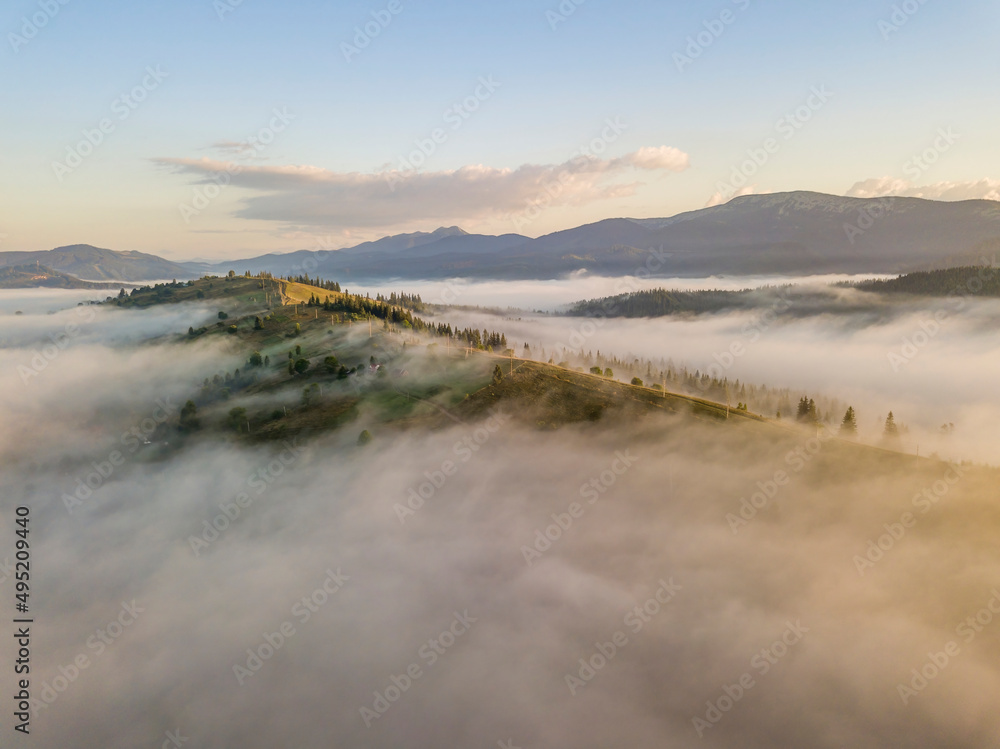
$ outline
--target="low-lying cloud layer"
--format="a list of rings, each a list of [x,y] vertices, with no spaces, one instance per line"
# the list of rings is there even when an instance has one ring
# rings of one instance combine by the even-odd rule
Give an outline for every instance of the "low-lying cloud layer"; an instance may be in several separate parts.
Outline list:
[[[14,506],[31,506],[34,633],[31,691],[46,704],[32,720],[32,742],[39,747],[152,748],[181,735],[188,746],[541,747],[851,746],[982,747],[1000,728],[994,705],[1000,693],[998,572],[992,551],[999,521],[992,495],[996,479],[934,463],[911,464],[791,430],[697,423],[680,417],[537,431],[513,413],[432,433],[376,431],[374,443],[359,449],[354,428],[306,442],[255,448],[196,441],[168,460],[128,459],[70,514],[61,498],[109,449],[99,441],[82,446],[80,433],[117,435],[158,401],[197,384],[215,359],[220,370],[232,364],[211,347],[115,345],[123,315],[100,318],[106,336],[66,350],[20,400],[8,395],[2,407],[0,561],[12,552]],[[13,366],[28,347],[6,349],[0,367],[2,392],[25,393]],[[5,607],[13,601],[13,577],[0,582]],[[13,642],[4,637],[0,659],[13,662]]]
[[[992,396],[1000,352],[996,331],[1000,323],[1000,301],[969,296],[957,310],[958,298],[889,303],[877,301],[869,308],[836,315],[792,306],[778,310],[768,306],[755,311],[642,319],[591,319],[509,312],[501,315],[465,310],[451,311],[441,316],[464,326],[504,329],[510,341],[528,342],[534,355],[561,361],[566,353],[589,352],[628,361],[636,358],[681,366],[744,382],[788,388],[811,395],[823,394],[856,408],[862,437],[878,442],[888,411],[910,428],[905,449],[997,464],[1000,460],[1000,407]],[[846,288],[839,292],[848,304],[872,297]],[[473,299],[476,290],[473,284],[459,300]],[[940,426],[954,423],[954,432],[942,436]],[[503,285],[489,284],[490,293],[501,294]]]

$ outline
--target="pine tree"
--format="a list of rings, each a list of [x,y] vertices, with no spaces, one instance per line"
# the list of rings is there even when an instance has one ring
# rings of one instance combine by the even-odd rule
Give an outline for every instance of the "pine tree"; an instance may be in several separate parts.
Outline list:
[[[894,439],[898,438],[899,434],[898,426],[896,425],[893,413],[890,411],[886,419],[884,429],[884,437],[887,439]]]
[[[855,412],[853,407],[849,407],[845,413],[840,428],[840,433],[842,436],[851,437],[857,435],[857,426]]]

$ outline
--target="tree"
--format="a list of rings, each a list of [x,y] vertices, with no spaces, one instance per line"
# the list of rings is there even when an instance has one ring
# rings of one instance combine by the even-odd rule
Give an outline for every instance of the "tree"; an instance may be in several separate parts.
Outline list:
[[[840,435],[847,437],[852,437],[856,435],[858,430],[857,427],[855,412],[852,406],[847,408],[840,427]]]
[[[219,311],[217,316],[219,320],[223,320],[228,318],[228,314],[224,311]]]
[[[200,428],[200,423],[197,417],[197,409],[196,405],[192,400],[188,400],[182,408],[180,412],[180,427],[182,431],[192,431]]]
[[[259,316],[255,316],[254,327],[255,330],[262,330],[264,326],[262,320]]]
[[[294,332],[295,336],[297,336],[301,334],[301,325],[298,323],[295,324]]]
[[[301,356],[302,351],[301,350],[301,345],[296,345],[295,350],[295,356]]]
[[[290,359],[288,362],[288,374],[290,375],[294,375],[295,373],[294,362]]]
[[[246,409],[242,407],[234,407],[229,412],[227,422],[230,427],[238,431],[241,430],[246,420]]]
[[[499,385],[503,380],[504,376],[499,364],[496,364],[493,373],[492,380],[494,385]]]
[[[126,293],[124,289],[122,287],[118,296],[119,299],[122,299],[126,297]]]
[[[230,279],[235,277],[235,275],[236,275],[234,270],[229,270],[227,276]]]
[[[884,438],[888,440],[898,439],[899,435],[899,430],[897,425],[896,425],[893,413],[890,411],[886,419],[884,427]]]
[[[295,372],[299,374],[303,373],[309,369],[310,364],[308,360],[303,358],[298,358],[294,363],[293,367]]]
[[[799,422],[814,423],[818,421],[818,416],[815,404],[812,398],[811,399],[804,396],[799,400],[796,418]]]
[[[264,364],[265,366],[269,366],[270,364],[270,357],[267,355],[265,355],[264,360]]]
[[[635,386],[640,386],[640,387],[644,386],[644,384],[643,380],[638,377],[633,377],[631,381],[631,384]]]
[[[237,325],[233,324],[235,325],[230,325],[228,330],[229,334],[236,334],[238,329],[237,330]]]
[[[613,378],[614,376],[613,372],[611,368],[605,368],[603,376],[609,378]]]
[[[590,374],[594,374],[599,376],[603,374],[603,370],[598,366],[592,366],[590,369]]]
[[[371,442],[373,438],[371,433],[367,430],[363,430],[360,434],[358,438],[357,443],[360,447],[366,445]]]
[[[302,405],[309,405],[318,400],[320,393],[318,384],[314,383],[303,389],[302,396]]]
[[[324,358],[323,365],[326,370],[329,374],[335,374],[339,368],[340,365],[336,357],[331,355]]]
[[[263,365],[263,359],[259,351],[254,351],[251,355],[248,360],[248,365],[252,367],[259,367]]]

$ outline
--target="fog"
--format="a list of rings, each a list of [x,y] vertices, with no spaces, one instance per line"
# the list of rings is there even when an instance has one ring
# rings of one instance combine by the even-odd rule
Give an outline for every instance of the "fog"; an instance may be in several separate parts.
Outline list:
[[[608,277],[579,272],[561,279],[511,281],[463,279],[459,278],[442,281],[418,281],[404,280],[374,283],[342,283],[351,293],[377,295],[403,291],[420,294],[425,303],[504,308],[512,307],[532,310],[553,311],[580,300],[604,297],[634,291],[662,288],[682,290],[739,290],[762,286],[795,283],[813,286],[826,285],[843,281],[858,281],[876,277],[871,275],[844,275],[834,274],[798,277],[764,275],[758,276],[714,276],[706,278],[688,278],[674,277],[652,278],[645,276]]]
[[[293,443],[248,447],[205,438],[160,461],[129,454],[80,505],[66,506],[63,496],[123,445],[117,436],[155,412],[157,401],[180,401],[209,373],[239,364],[221,343],[132,345],[138,329],[157,337],[206,321],[209,310],[178,305],[140,313],[99,312],[86,339],[79,337],[26,383],[17,369],[63,321],[42,332],[32,315],[4,317],[9,342],[0,354],[0,560],[13,557],[14,507],[31,507],[32,598],[31,691],[45,706],[33,713],[31,742],[38,747],[161,747],[180,735],[187,747],[608,747],[982,747],[1000,732],[1000,637],[995,472],[865,450],[790,427],[660,416],[539,431],[534,412],[503,408],[489,420],[432,430],[374,429],[374,442],[358,448],[356,426]],[[795,321],[767,333],[739,361],[751,371],[875,389],[877,349],[906,325],[831,332],[814,321]],[[650,356],[681,344],[706,356],[740,329],[740,315],[695,322],[611,321],[593,337]],[[942,354],[985,369],[990,361],[980,320],[955,318],[932,342],[947,349],[919,355],[885,392],[919,401],[918,379],[930,382]],[[573,320],[547,318],[522,322],[526,333],[569,334]],[[0,599],[11,612],[15,582],[4,568]],[[0,663],[13,664],[16,643],[0,637]],[[928,391],[922,408],[936,408],[941,391]],[[9,667],[5,666],[5,700],[14,695]],[[978,388],[978,374],[953,389]],[[973,407],[972,392],[953,396]]]
[[[534,356],[559,361],[576,352],[593,352],[627,361],[635,359],[665,361],[733,380],[791,389],[812,396],[823,394],[855,407],[862,437],[878,441],[888,411],[911,429],[906,441],[908,451],[995,463],[1000,462],[1000,401],[993,397],[995,374],[1000,363],[1000,301],[967,299],[960,312],[949,299],[908,303],[873,313],[800,315],[797,310],[771,315],[769,310],[641,319],[609,318],[593,319],[509,312],[502,315],[456,309],[435,318],[477,328],[503,329],[520,354],[526,341]],[[956,428],[948,438],[941,438],[940,426],[952,422]]]

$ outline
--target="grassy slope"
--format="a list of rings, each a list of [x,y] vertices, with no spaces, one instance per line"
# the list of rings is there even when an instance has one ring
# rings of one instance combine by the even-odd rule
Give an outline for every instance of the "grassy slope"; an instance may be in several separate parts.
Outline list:
[[[443,340],[429,359],[431,370],[416,378],[392,369],[405,345],[408,334],[384,330],[381,320],[374,321],[370,338],[368,322],[334,322],[336,316],[302,304],[312,295],[334,299],[342,295],[306,285],[264,280],[284,303],[265,309],[260,280],[237,277],[233,279],[202,279],[177,291],[170,299],[155,298],[155,293],[137,293],[125,307],[191,300],[217,301],[232,317],[210,326],[207,335],[221,335],[246,356],[255,350],[271,357],[271,366],[256,370],[260,380],[240,393],[244,395],[295,395],[287,409],[267,408],[248,412],[251,433],[240,432],[242,439],[269,440],[340,428],[364,414],[367,424],[380,424],[394,428],[438,428],[474,422],[499,407],[523,424],[547,430],[574,423],[609,422],[635,423],[655,414],[688,415],[696,420],[744,429],[754,439],[802,441],[804,434],[801,426],[734,410],[716,402],[625,383],[540,362],[500,356],[486,352],[446,348]],[[925,465],[937,462],[835,438],[832,449],[853,461],[872,462],[890,459],[904,465]],[[385,362],[390,373],[384,377],[369,375],[339,379],[322,366],[323,358],[332,354],[348,367],[367,363],[371,355]],[[239,430],[222,426],[231,402],[220,402],[199,410],[206,429],[228,429],[234,438]],[[311,362],[310,370],[300,375],[288,375],[288,351],[302,344],[302,356]],[[322,394],[306,406],[296,397],[312,383],[322,387]],[[253,329],[254,316],[271,314],[263,330]],[[499,365],[505,377],[497,384],[492,381],[494,366]],[[236,325],[236,334],[227,334],[230,325]]]

